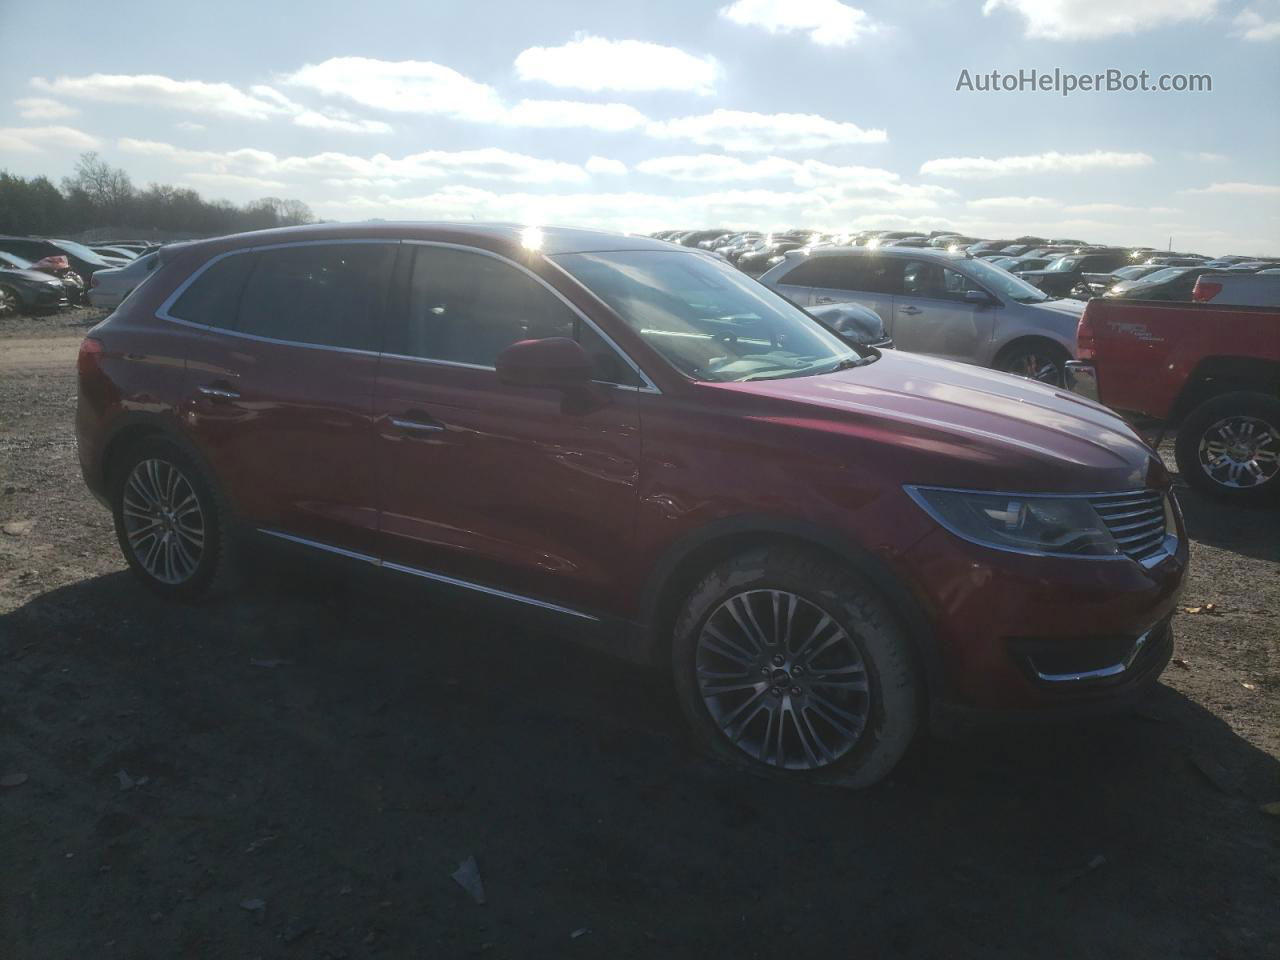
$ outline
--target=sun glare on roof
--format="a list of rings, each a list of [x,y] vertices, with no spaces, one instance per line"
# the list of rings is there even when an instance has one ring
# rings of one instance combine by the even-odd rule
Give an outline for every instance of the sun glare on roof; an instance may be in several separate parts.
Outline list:
[[[521,244],[525,249],[533,251],[539,250],[542,246],[543,242],[543,233],[540,228],[533,226],[524,228],[521,233]]]

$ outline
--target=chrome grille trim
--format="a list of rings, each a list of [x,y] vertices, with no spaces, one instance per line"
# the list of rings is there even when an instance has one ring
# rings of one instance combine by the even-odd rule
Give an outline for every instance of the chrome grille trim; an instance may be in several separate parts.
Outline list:
[[[1167,529],[1164,496],[1159,490],[1144,490],[1089,497],[1089,501],[1110,532],[1121,551],[1134,560],[1143,561],[1163,551],[1166,536],[1171,532]]]

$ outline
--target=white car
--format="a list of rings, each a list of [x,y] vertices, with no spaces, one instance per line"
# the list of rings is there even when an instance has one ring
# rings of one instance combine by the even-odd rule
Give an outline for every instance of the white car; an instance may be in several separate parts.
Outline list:
[[[138,258],[124,266],[108,269],[96,270],[92,276],[88,293],[89,302],[93,307],[115,308],[139,285],[148,278],[159,262],[158,253],[151,253]]]
[[[1280,277],[1265,272],[1252,274],[1202,274],[1197,281],[1191,297],[1196,302],[1210,302],[1220,306],[1242,306],[1275,307],[1280,306]]]

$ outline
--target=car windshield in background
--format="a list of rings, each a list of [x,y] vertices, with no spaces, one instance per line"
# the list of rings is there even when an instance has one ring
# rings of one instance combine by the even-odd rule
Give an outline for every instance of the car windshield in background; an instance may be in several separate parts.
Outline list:
[[[1047,295],[1029,283],[1016,276],[985,261],[977,259],[963,261],[969,276],[988,288],[996,290],[1006,298],[1022,303],[1037,303],[1050,299]]]
[[[1142,285],[1153,284],[1158,284],[1172,279],[1185,273],[1192,268],[1182,267],[1176,267],[1161,269],[1142,278],[1135,283]]]
[[[34,265],[31,261],[14,254],[0,251],[0,266],[6,266],[19,269],[30,269]]]
[[[59,240],[48,241],[68,253],[95,266],[113,266],[111,262],[89,248],[73,241]]]
[[[681,373],[694,379],[719,382],[806,375],[830,371],[860,356],[796,307],[728,265],[702,255],[673,251],[619,251],[567,254],[553,258],[608,305]]]
[[[1069,272],[1075,270],[1080,262],[1080,258],[1065,257],[1059,259],[1045,268],[1048,270],[1056,272]]]

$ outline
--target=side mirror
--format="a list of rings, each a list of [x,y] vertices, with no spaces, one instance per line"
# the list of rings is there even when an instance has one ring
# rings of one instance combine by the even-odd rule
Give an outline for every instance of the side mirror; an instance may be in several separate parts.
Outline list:
[[[523,340],[510,345],[498,355],[495,365],[500,381],[514,386],[552,388],[567,390],[585,386],[590,382],[592,374],[591,362],[580,344],[569,338],[556,337],[536,340]]]
[[[964,292],[964,301],[976,305],[990,305],[996,302],[989,294],[984,291],[971,289]]]

